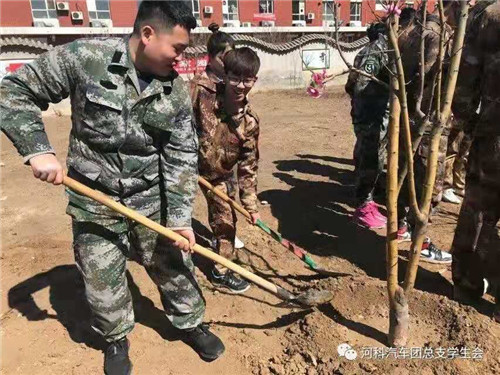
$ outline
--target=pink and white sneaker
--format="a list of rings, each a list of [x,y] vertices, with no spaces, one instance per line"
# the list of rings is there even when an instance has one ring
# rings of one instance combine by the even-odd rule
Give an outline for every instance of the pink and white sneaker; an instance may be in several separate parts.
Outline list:
[[[380,228],[384,228],[386,225],[386,221],[379,218],[375,215],[375,210],[382,216],[378,210],[375,203],[372,201],[370,201],[365,203],[356,209],[353,216],[353,220],[359,225],[371,229]]]
[[[386,224],[387,223],[387,219],[379,210],[378,206],[375,202],[371,202],[373,203],[372,206],[373,215],[378,219]]]

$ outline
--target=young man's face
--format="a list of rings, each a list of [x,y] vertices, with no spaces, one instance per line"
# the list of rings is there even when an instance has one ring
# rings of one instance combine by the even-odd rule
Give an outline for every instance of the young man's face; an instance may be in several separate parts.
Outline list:
[[[253,87],[258,77],[253,76],[249,77],[242,77],[238,76],[230,71],[228,71],[226,79],[226,86],[230,95],[231,99],[237,102],[243,101],[249,92]]]
[[[169,31],[156,30],[149,26],[145,26],[141,31],[141,40],[144,46],[144,55],[145,59],[144,63],[149,72],[154,75],[164,77],[169,75],[172,71],[177,63],[181,61],[183,52],[187,47],[189,43],[189,31],[181,26],[177,25]]]

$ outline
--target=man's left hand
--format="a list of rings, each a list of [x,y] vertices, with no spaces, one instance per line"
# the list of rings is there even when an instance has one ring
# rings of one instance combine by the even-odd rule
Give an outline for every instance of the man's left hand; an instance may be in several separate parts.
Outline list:
[[[175,232],[183,237],[189,241],[187,242],[183,240],[179,240],[174,243],[174,247],[175,246],[181,249],[182,251],[187,252],[193,253],[193,247],[195,244],[195,237],[194,233],[192,229],[182,229],[178,230],[174,230],[174,233]]]

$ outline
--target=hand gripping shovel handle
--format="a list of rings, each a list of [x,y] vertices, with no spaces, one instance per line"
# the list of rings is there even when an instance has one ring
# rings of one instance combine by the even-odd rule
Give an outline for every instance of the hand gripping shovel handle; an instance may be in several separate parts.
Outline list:
[[[153,221],[131,209],[115,201],[106,195],[100,192],[90,188],[69,177],[65,176],[63,182],[65,186],[102,204],[123,215],[128,218],[133,220],[166,237],[175,242],[179,240],[188,241],[185,238],[173,231]],[[195,243],[192,249],[195,252],[227,268],[268,291],[276,295],[280,298],[286,301],[296,300],[296,296],[284,289],[250,272],[238,265],[215,253]]]

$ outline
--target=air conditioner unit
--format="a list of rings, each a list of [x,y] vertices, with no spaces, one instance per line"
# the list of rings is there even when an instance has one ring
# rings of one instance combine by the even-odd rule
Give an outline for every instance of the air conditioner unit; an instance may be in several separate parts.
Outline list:
[[[106,19],[103,19],[99,20],[91,20],[91,26],[94,27],[106,28],[110,28],[113,26],[112,21],[113,20]]]
[[[361,21],[350,21],[349,26],[352,27],[361,27],[362,25]]]
[[[260,25],[263,27],[275,27],[275,21],[262,21],[261,20]]]
[[[303,8],[299,8],[299,14],[304,14],[305,13],[305,9]]]
[[[307,19],[310,20],[314,20],[315,18],[315,14],[313,13],[308,13],[307,15]]]
[[[252,23],[250,22],[243,22],[242,25],[242,27],[252,27]]]
[[[240,27],[241,24],[240,21],[236,20],[228,20],[223,23],[223,27],[229,27],[236,28]]]
[[[58,19],[34,19],[34,27],[59,27],[59,23]]]
[[[68,11],[69,9],[69,3],[67,2],[57,2],[56,6],[57,10],[62,11]]]
[[[83,20],[83,12],[79,11],[73,11],[72,13],[71,11],[71,16],[72,20]]]
[[[296,20],[292,21],[292,26],[297,27],[305,27],[306,25],[306,21],[302,20]]]
[[[335,21],[323,21],[323,26],[326,27],[335,27]]]
[[[207,14],[213,14],[213,7],[211,6],[205,6],[204,9],[204,13]]]

